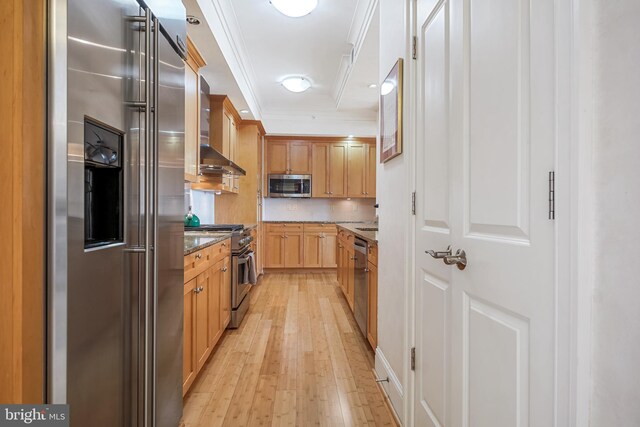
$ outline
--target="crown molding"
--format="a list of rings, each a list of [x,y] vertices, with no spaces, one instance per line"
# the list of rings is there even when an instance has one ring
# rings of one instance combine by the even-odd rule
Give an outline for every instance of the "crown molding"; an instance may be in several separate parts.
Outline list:
[[[343,55],[334,86],[333,94],[336,104],[336,108],[339,108],[348,83],[364,43],[374,16],[378,6],[379,0],[359,0],[358,2],[349,33],[348,42],[353,46],[352,51],[349,55]]]
[[[254,76],[253,69],[249,61],[234,9],[228,0],[196,0],[227,62],[250,109],[258,121],[262,118],[262,111],[259,96],[254,86]]]

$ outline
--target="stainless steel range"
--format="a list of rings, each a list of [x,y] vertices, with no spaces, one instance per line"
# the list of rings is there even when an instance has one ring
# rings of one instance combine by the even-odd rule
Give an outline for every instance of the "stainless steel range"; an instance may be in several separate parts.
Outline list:
[[[249,307],[249,299],[248,294],[251,288],[249,269],[250,267],[250,258],[254,255],[249,245],[253,240],[249,230],[245,229],[243,224],[228,224],[224,225],[202,225],[198,227],[185,227],[185,231],[210,232],[232,232],[231,244],[232,260],[231,285],[231,299],[232,313],[229,328],[235,329],[239,327]]]

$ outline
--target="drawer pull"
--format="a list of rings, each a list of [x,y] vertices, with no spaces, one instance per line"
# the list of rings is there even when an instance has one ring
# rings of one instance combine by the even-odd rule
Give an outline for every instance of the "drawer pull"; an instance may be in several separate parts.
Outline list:
[[[201,259],[202,258],[202,254],[201,253],[197,253],[199,254],[196,254],[195,258],[197,259]]]

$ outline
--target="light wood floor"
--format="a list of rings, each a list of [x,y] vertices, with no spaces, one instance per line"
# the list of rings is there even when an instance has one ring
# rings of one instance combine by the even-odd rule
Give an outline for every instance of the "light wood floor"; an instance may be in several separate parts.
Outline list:
[[[185,398],[183,423],[186,427],[231,426],[395,426],[372,374],[373,353],[358,329],[352,314],[338,286],[335,274],[267,274],[251,292],[251,307],[240,328],[227,331]]]

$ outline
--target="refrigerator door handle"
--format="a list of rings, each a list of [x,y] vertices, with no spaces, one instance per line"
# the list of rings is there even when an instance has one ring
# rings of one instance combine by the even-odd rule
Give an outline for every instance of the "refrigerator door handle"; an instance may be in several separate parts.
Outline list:
[[[158,296],[158,247],[157,243],[158,239],[158,213],[159,185],[159,114],[158,110],[159,100],[159,38],[161,35],[159,29],[159,20],[154,15],[153,20],[152,34],[153,40],[153,100],[152,104],[153,122],[153,135],[152,139],[153,155],[153,178],[152,182],[153,194],[153,252],[152,267],[153,269],[151,287],[153,299],[152,322],[152,342],[153,347],[151,365],[151,425],[156,426],[156,382],[155,380],[157,372],[156,368],[157,318]]]
[[[150,325],[152,308],[150,290],[152,269],[151,246],[151,196],[150,191],[152,174],[151,165],[151,108],[144,108],[144,115],[145,119],[144,128],[145,163],[144,170],[145,177],[144,190],[144,315],[144,344],[143,361],[144,359],[143,378],[143,427],[149,427],[153,425],[151,404],[153,400],[151,384],[152,378],[150,359],[152,348]],[[151,50],[151,40],[152,16],[149,8],[145,8],[145,104],[149,107],[151,102],[151,61],[152,57]]]

